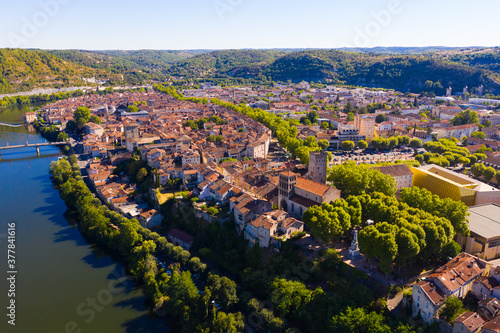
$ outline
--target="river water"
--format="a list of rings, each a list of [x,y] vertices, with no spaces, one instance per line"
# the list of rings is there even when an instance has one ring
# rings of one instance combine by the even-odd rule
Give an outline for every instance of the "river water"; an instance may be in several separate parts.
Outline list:
[[[1,151],[0,172],[0,268],[2,278],[0,284],[0,332],[45,333],[76,332],[167,332],[165,321],[155,318],[148,314],[141,288],[137,288],[134,282],[126,277],[122,266],[101,250],[85,241],[76,227],[64,217],[66,206],[53,187],[48,174],[50,162],[61,156],[59,149],[52,147],[40,147],[40,157],[36,153],[35,148]],[[0,126],[0,146],[29,143],[45,142],[32,128],[24,126],[17,128]],[[7,267],[8,223],[15,223],[15,295],[8,295],[11,284],[6,281],[11,269]],[[0,123],[22,123],[23,108],[0,109]],[[13,298],[15,302],[15,326],[8,324],[8,307]]]

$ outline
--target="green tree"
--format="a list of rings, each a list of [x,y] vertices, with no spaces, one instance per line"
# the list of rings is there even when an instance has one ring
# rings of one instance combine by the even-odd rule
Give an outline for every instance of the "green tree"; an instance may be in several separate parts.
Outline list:
[[[495,169],[492,167],[487,167],[483,170],[482,174],[485,180],[489,182],[495,175],[496,173]]]
[[[101,124],[101,120],[98,116],[94,115],[91,115],[89,119],[89,123],[90,122],[97,124]]]
[[[311,123],[315,123],[318,118],[319,118],[319,114],[314,110],[310,111],[307,115],[307,117]]]
[[[355,143],[353,141],[349,141],[349,140],[347,141],[343,141],[341,145],[343,149],[343,150],[347,151],[351,151],[355,146]]]
[[[318,141],[318,145],[321,149],[321,150],[325,151],[324,150],[328,149],[328,148],[330,145],[329,141],[325,139],[324,140],[320,140]]]
[[[148,172],[146,168],[141,168],[138,172],[136,178],[138,183],[142,183],[146,178],[148,174]]]
[[[353,112],[348,112],[347,115],[347,120],[350,121],[354,121],[355,117]]]
[[[419,139],[415,139],[417,138],[410,140],[410,146],[413,148],[420,148],[422,145],[422,141]]]
[[[385,322],[384,316],[375,312],[368,312],[362,308],[354,308],[348,307],[347,309],[339,314],[334,316],[331,321],[331,331],[341,333],[350,333],[354,332],[359,333],[384,333],[391,332],[390,327]]]
[[[386,115],[382,113],[383,114],[378,114],[375,119],[376,123],[381,123],[385,121],[386,121]]]
[[[478,116],[476,112],[468,109],[459,113],[453,118],[449,121],[455,126],[456,126],[468,124],[478,124]]]
[[[472,133],[471,132],[471,137],[482,139],[485,139],[485,134],[484,132],[476,131]]]
[[[139,108],[135,105],[131,105],[127,106],[127,112],[139,112]]]
[[[471,173],[477,178],[481,177],[485,168],[484,164],[480,163],[475,163],[470,169]]]
[[[342,208],[333,206],[327,203],[324,203],[320,206],[312,206],[307,209],[303,215],[303,221],[311,230],[312,235],[327,243],[331,242],[334,238],[350,228],[351,223],[349,214]]]
[[[85,107],[78,107],[74,112],[74,119],[75,123],[79,129],[83,128],[88,121],[89,121],[91,114],[89,109]]]
[[[461,314],[465,312],[462,301],[457,297],[455,296],[451,296],[446,299],[444,309],[440,312],[440,317],[444,317],[447,322],[451,324],[452,324],[455,319]]]
[[[366,141],[362,140],[358,141],[358,146],[359,148],[364,150],[365,149],[369,146],[368,145]]]

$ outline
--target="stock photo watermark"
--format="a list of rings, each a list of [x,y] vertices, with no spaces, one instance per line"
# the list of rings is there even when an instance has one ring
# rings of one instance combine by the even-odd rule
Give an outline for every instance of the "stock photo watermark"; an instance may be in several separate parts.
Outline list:
[[[8,300],[7,312],[8,324],[15,326],[16,324],[16,281],[17,277],[16,254],[16,222],[10,222],[6,225],[8,226],[7,235],[7,270],[6,272],[7,276],[6,280],[7,280],[8,289],[7,294]]]
[[[31,17],[21,17],[21,28],[16,32],[9,32],[8,39],[12,47],[17,48],[26,44],[37,36],[41,30],[49,24],[50,20],[58,15],[61,9],[61,6],[68,4],[71,0],[42,0],[38,2],[39,8]]]
[[[353,42],[354,47],[367,47],[371,46],[371,42],[381,34],[392,22],[394,17],[404,12],[404,1],[398,0],[389,0],[385,7],[381,9],[371,11],[370,15],[372,19],[365,24],[363,28],[355,27],[355,34]]]
[[[100,290],[92,297],[90,296],[78,304],[75,310],[81,321],[87,325],[93,322],[97,315],[105,309],[105,307],[111,303],[115,295],[116,295],[123,291],[121,290],[129,284],[133,284],[133,281],[126,274],[123,267],[121,271],[113,270],[111,274],[114,278],[113,280],[109,281],[107,287]],[[66,323],[61,333],[81,333],[82,329],[77,320],[71,320]]]
[[[223,21],[225,18],[226,13],[231,12],[232,12],[245,1],[243,0],[214,0],[212,4],[220,20]]]

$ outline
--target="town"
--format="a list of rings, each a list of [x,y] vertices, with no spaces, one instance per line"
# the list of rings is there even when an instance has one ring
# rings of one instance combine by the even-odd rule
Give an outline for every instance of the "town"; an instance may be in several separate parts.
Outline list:
[[[215,248],[221,248],[198,230],[200,221],[207,225],[233,225],[233,238],[245,240],[252,253],[258,248],[266,258],[292,250],[302,259],[342,262],[352,269],[360,271],[376,284],[391,290],[384,307],[393,314],[410,314],[410,326],[437,327],[438,331],[461,332],[500,332],[500,171],[500,129],[499,101],[482,97],[482,87],[476,87],[477,97],[466,98],[467,88],[455,95],[448,88],[446,96],[434,97],[388,90],[321,85],[301,82],[296,84],[276,84],[271,87],[223,87],[208,83],[180,90],[160,85],[145,89],[103,94],[90,93],[45,105],[38,111],[25,113],[25,121],[45,130],[59,133],[57,139],[70,142],[85,180],[97,197],[112,210],[129,219],[136,219],[141,226],[166,237],[168,241],[186,251],[193,251],[222,270],[235,264],[230,258],[218,259]],[[242,276],[241,285],[252,291],[256,288]],[[273,326],[268,323],[258,326],[268,329]]]

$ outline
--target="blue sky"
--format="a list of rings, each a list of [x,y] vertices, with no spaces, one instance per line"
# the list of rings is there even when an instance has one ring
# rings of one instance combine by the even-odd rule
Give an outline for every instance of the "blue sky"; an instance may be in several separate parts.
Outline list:
[[[462,0],[359,0],[344,1],[332,0],[212,0],[160,1],[144,0],[140,1],[120,0],[24,0],[5,3],[0,27],[0,47],[10,47],[54,49],[190,49],[291,48],[313,48],[397,46],[500,46],[500,20],[498,16],[500,5],[499,0],[484,0],[476,3]]]

